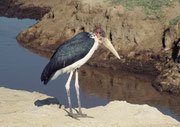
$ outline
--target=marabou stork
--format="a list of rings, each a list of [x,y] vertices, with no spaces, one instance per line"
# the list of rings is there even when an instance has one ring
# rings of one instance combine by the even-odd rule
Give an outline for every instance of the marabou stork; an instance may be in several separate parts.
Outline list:
[[[73,73],[75,70],[75,87],[77,96],[79,112],[78,113],[79,116],[82,116],[81,106],[79,94],[78,72],[78,68],[79,68],[88,61],[98,47],[103,44],[106,47],[119,59],[121,59],[111,43],[105,36],[105,32],[100,27],[96,27],[93,32],[81,32],[76,35],[72,38],[66,41],[56,49],[54,53],[49,62],[44,69],[41,76],[41,81],[46,85],[50,79],[52,80],[56,78],[61,74],[66,73],[70,73],[69,77],[65,86],[67,94],[70,112],[69,111],[69,115],[73,117],[72,107],[71,102],[70,93],[69,88],[70,90],[70,82],[72,78]]]

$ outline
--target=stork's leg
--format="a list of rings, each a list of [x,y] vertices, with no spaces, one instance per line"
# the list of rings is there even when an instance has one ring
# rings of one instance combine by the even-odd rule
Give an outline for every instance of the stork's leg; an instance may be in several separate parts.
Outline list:
[[[72,107],[70,95],[70,82],[72,78],[73,72],[74,71],[71,71],[69,77],[65,86],[67,94],[69,106],[70,111],[70,115],[73,116],[72,109]]]
[[[82,115],[81,105],[79,93],[79,89],[78,76],[78,70],[76,68],[75,74],[76,78],[75,76],[75,86],[77,97],[79,110],[79,114]]]

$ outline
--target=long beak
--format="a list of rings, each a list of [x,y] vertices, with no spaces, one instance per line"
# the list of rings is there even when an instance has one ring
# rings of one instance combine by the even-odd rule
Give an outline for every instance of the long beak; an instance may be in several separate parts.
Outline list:
[[[120,58],[120,56],[119,55],[109,40],[110,39],[104,38],[103,39],[103,43],[101,43],[105,45],[104,46],[110,50],[119,60]]]

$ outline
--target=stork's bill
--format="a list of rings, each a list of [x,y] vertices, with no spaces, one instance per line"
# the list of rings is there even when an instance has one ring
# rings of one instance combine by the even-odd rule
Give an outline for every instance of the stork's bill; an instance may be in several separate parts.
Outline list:
[[[96,28],[94,31],[95,34],[99,41],[99,44],[102,44],[107,48],[119,59],[120,59],[120,57],[115,49],[111,43],[107,37],[106,39],[106,35],[104,31],[100,28]]]
[[[103,38],[103,43],[102,44],[107,48],[119,59],[120,59],[120,57],[116,50],[115,49],[112,44],[109,40],[108,38]]]

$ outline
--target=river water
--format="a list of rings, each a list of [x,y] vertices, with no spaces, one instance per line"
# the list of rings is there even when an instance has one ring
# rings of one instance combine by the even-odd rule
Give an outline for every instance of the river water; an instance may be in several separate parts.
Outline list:
[[[106,105],[109,101],[114,100],[124,100],[130,103],[137,104],[147,104],[151,106],[155,107],[159,110],[164,114],[168,115],[180,121],[180,96],[170,95],[166,93],[160,93],[154,89],[151,84],[155,77],[136,74],[132,74],[127,72],[116,72],[112,70],[105,68],[101,68],[93,67],[86,65],[81,68],[79,73],[80,79],[80,95],[82,107],[88,108],[98,106]],[[26,19],[20,20],[16,18],[10,18],[0,17],[0,86],[13,89],[31,91],[35,91],[49,95],[54,97],[58,99],[60,103],[68,107],[67,98],[65,88],[65,84],[69,75],[64,74],[60,76],[55,80],[49,82],[47,86],[43,85],[40,80],[40,76],[43,69],[48,62],[48,59],[42,57],[29,51],[26,49],[20,46],[16,40],[16,37],[20,31],[21,31],[36,23],[38,21],[34,20]],[[71,93],[72,103],[73,107],[77,107],[77,101],[74,86],[74,81],[71,81]]]

